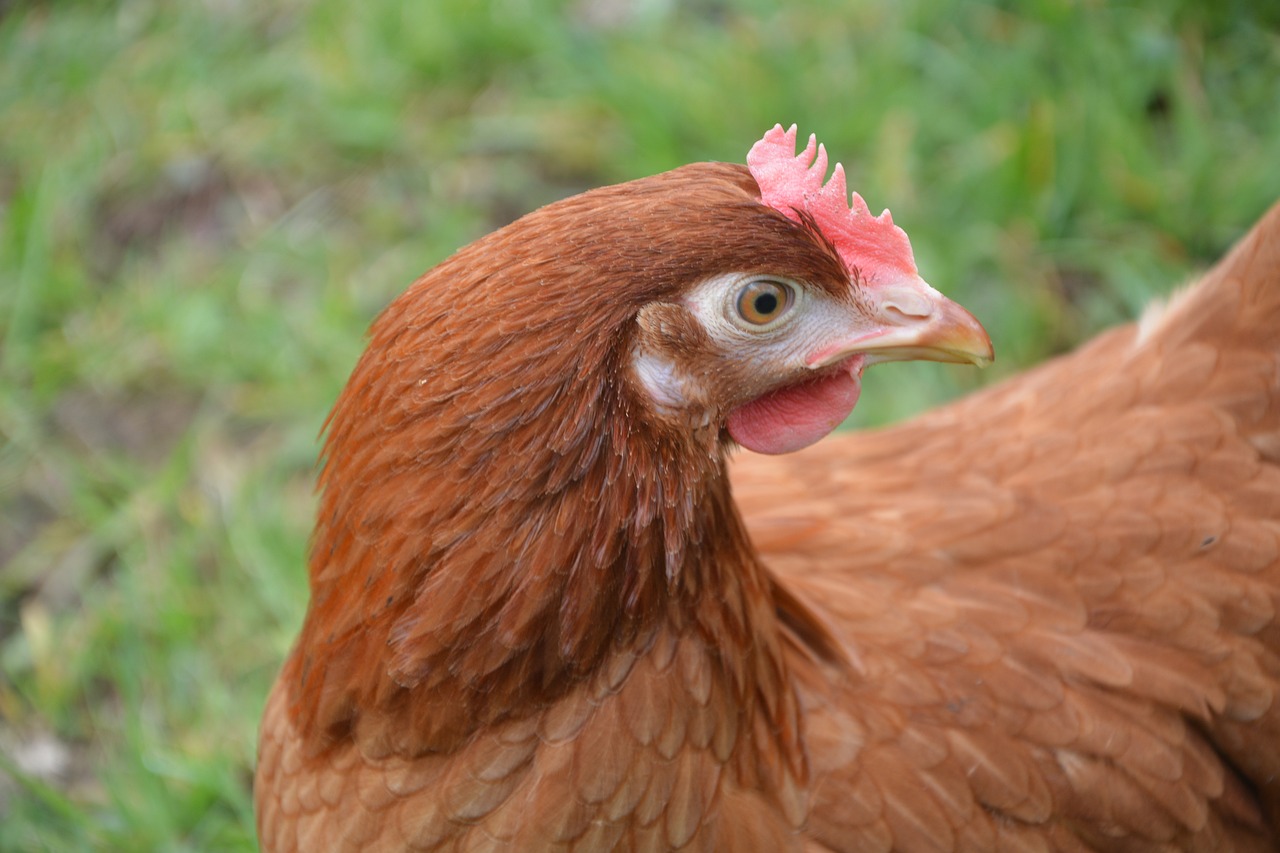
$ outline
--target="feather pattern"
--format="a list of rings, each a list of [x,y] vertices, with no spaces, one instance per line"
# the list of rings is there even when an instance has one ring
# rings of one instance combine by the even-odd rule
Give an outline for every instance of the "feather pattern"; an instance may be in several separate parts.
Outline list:
[[[803,517],[804,536],[755,541],[780,583],[831,623],[864,664],[859,678],[806,678],[802,696],[817,796],[808,826],[832,850],[868,850],[875,816],[884,821],[895,849],[996,849],[1005,834],[1038,831],[1050,849],[1273,849],[1280,802],[1280,663],[1275,608],[1280,598],[1277,520],[1280,509],[1280,467],[1264,451],[1280,426],[1280,343],[1280,207],[1211,273],[1144,329],[1122,328],[1023,377],[889,431],[832,437],[807,455],[742,458],[733,470],[735,498],[754,531]],[[940,729],[946,755],[912,763],[903,757],[904,745]],[[975,822],[996,835],[974,847],[941,829]],[[907,805],[894,793],[904,772],[917,796]],[[861,740],[855,755],[831,742]],[[926,836],[911,839],[900,830],[909,823]],[[850,803],[867,803],[852,820]],[[1102,365],[1112,376],[1094,381]]]

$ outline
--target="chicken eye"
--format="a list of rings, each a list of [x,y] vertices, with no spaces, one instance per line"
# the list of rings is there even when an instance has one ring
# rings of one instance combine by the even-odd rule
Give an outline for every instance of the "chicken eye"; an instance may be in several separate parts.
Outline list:
[[[736,303],[736,309],[739,316],[749,324],[760,326],[769,324],[785,313],[791,306],[794,300],[792,289],[783,283],[765,279],[751,281],[740,290]]]

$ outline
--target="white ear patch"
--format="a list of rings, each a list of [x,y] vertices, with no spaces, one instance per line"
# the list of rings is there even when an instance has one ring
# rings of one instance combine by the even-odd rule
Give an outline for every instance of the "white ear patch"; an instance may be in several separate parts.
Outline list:
[[[686,375],[668,358],[646,351],[638,346],[633,355],[633,367],[637,377],[659,411],[665,414],[672,414],[688,407],[691,400],[697,395],[694,380]]]

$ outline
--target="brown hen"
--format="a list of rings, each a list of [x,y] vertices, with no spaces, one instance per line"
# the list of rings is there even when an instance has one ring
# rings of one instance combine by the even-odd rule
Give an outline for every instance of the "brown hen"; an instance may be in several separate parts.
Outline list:
[[[902,426],[873,433],[838,435],[796,455],[725,457],[735,443],[770,454],[796,450],[828,433],[854,405],[867,364],[903,358],[985,362],[991,350],[977,322],[920,280],[904,233],[846,193],[842,173],[824,186],[825,153],[777,127],[751,151],[749,167],[705,163],[555,203],[468,247],[421,278],[381,316],[328,425],[306,621],[265,709],[255,792],[263,850],[694,850],[705,851],[1274,850],[1280,831],[1280,207],[1196,287],[1073,354]]]

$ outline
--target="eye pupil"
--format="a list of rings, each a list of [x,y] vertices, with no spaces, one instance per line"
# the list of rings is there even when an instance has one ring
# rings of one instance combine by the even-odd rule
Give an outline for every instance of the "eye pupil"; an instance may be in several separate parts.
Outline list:
[[[778,297],[772,293],[763,293],[756,296],[754,303],[754,307],[757,312],[762,315],[771,315],[777,310],[779,302]]]

